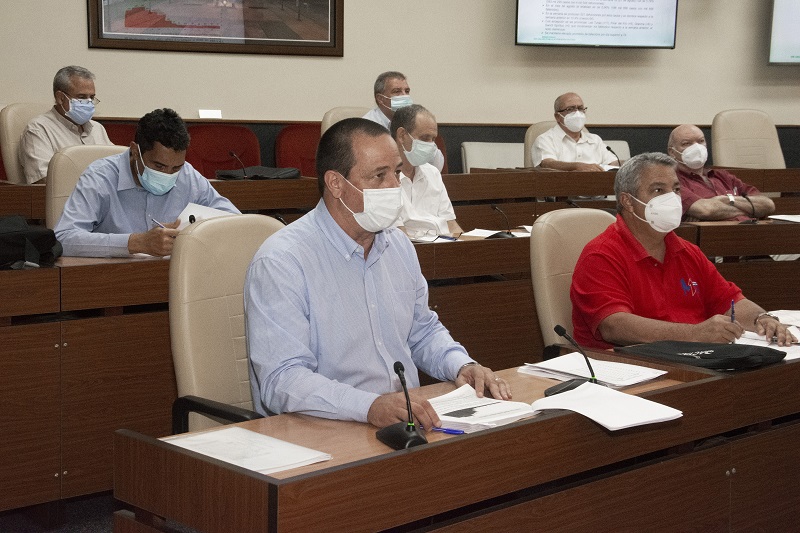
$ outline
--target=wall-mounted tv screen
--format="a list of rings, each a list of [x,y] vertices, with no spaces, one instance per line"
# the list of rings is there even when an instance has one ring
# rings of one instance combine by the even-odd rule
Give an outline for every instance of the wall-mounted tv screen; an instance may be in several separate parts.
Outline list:
[[[678,0],[517,0],[516,44],[523,45],[653,48],[675,48],[675,40]]]
[[[800,0],[774,0],[772,19],[769,63],[786,64],[800,63]]]

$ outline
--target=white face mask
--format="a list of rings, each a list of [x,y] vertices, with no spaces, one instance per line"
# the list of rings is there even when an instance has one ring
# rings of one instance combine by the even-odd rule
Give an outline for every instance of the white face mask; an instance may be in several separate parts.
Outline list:
[[[682,163],[693,170],[697,170],[703,167],[707,161],[708,153],[706,146],[698,143],[695,143],[685,149],[682,153],[676,149],[672,150],[681,155]]]
[[[583,112],[576,110],[563,117],[565,127],[575,134],[581,131],[585,125],[586,116]]]
[[[380,94],[380,96],[390,101],[389,107],[393,113],[394,112],[403,107],[405,107],[413,104],[412,98],[408,95],[399,95],[390,97]]]
[[[646,206],[644,219],[633,213],[635,217],[644,222],[649,223],[652,228],[662,233],[668,233],[680,226],[682,215],[681,197],[674,192],[670,192],[665,194],[654,197],[646,204],[631,194],[631,197],[638,202]]]
[[[427,142],[416,139],[407,132],[412,141],[412,146],[411,151],[407,151],[403,148],[404,153],[408,161],[412,166],[417,167],[421,165],[432,161],[437,150],[437,145],[433,142]]]
[[[339,200],[346,209],[352,213],[356,221],[364,230],[375,233],[382,231],[392,226],[401,214],[403,204],[401,191],[400,187],[360,190],[348,180],[342,176],[344,180],[364,196],[364,210],[360,213],[353,212],[344,202],[340,196]]]

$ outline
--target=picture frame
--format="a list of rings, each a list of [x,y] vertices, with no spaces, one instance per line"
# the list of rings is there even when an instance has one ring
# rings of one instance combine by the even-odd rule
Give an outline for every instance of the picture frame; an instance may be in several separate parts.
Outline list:
[[[343,12],[344,0],[88,0],[89,47],[136,50],[290,55],[343,57]]]

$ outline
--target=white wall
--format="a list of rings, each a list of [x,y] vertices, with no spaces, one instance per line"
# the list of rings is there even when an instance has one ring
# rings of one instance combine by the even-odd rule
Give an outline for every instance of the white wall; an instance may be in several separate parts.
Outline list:
[[[680,0],[676,50],[578,49],[514,46],[515,0],[345,0],[344,58],[129,51],[88,49],[86,0],[2,0],[0,23],[1,68],[0,102],[52,100],[51,78],[59,67],[76,63],[96,72],[100,117],[137,117],[157,107],[172,106],[186,118],[197,118],[197,108],[222,109],[224,118],[251,120],[319,120],[326,110],[337,105],[372,105],[371,87],[377,73],[391,69],[406,72],[416,101],[430,108],[442,123],[492,123],[525,124],[550,118],[554,96],[572,89],[580,93],[589,109],[589,124],[672,124],[686,122],[709,124],[717,111],[738,106],[765,109],[779,125],[800,124],[800,66],[768,66],[770,0]]]

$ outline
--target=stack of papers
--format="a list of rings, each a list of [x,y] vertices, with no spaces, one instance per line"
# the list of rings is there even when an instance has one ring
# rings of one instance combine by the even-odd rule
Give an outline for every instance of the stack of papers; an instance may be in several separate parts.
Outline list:
[[[774,314],[779,317],[780,321],[784,324],[788,324],[796,326],[800,326],[800,311],[796,310],[778,310],[776,311],[770,311]],[[795,330],[795,336],[797,336],[796,333],[796,327]]]
[[[667,421],[682,417],[682,412],[676,409],[664,405],[598,385],[589,383],[585,383],[575,389],[548,397],[542,398],[533,402],[532,408],[537,411],[551,409],[566,409],[583,415],[593,420],[611,431],[642,425]]]
[[[462,233],[462,236],[471,237],[478,237],[485,238],[490,236],[500,231],[507,231],[505,230],[495,230],[477,229],[477,228],[470,231]],[[529,237],[531,232],[528,232],[517,230],[516,231],[512,230],[511,233],[518,237]]]
[[[651,380],[666,373],[666,371],[630,364],[597,360],[589,358],[595,373],[595,376],[600,383],[613,387],[619,388]],[[535,364],[528,363],[518,369],[518,372],[531,375],[565,381],[576,378],[591,378],[590,373],[583,357],[578,351]]]
[[[511,423],[534,414],[532,407],[528,403],[499,400],[488,397],[478,398],[472,385],[466,384],[456,390],[444,395],[429,400],[439,417],[444,428],[455,429],[470,433]]]
[[[761,336],[754,332],[745,331],[741,338],[736,340],[736,344],[751,345],[767,347],[786,352],[786,356],[784,360],[790,360],[800,358],[800,345],[796,343],[790,346],[778,346],[777,343],[768,341],[764,336]],[[800,332],[796,326],[792,326],[788,329],[796,338],[800,339]]]
[[[283,441],[238,427],[232,427],[224,429],[199,433],[191,433],[167,437],[162,440],[183,448],[263,474],[268,474],[330,460],[332,455]]]
[[[791,222],[800,223],[800,215],[771,215],[767,218],[778,220],[786,221]]]

